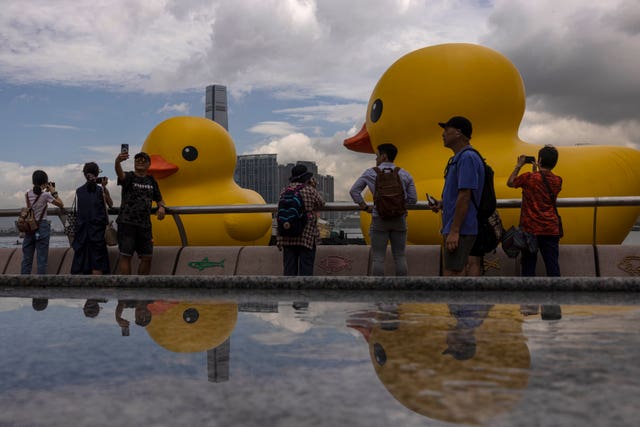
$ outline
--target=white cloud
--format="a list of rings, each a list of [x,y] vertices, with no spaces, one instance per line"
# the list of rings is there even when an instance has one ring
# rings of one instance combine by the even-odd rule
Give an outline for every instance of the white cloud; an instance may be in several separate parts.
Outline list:
[[[77,131],[81,130],[81,128],[74,126],[69,125],[53,124],[41,124],[37,125],[25,125],[25,127],[34,127],[50,129],[69,130]]]
[[[573,117],[557,117],[552,114],[543,112],[528,111],[525,115],[519,134],[520,138],[526,142],[538,144],[569,145],[608,145],[625,146],[636,149],[640,149],[640,144],[637,139],[640,129],[640,122],[628,120],[619,122],[613,125],[600,125]]]
[[[248,130],[253,133],[270,136],[282,136],[290,134],[296,131],[296,127],[290,124],[291,123],[276,121],[265,121],[257,124],[249,129]]]
[[[277,159],[279,164],[295,163],[300,160],[317,162],[319,172],[325,175],[330,175],[334,177],[335,201],[350,201],[348,191],[355,180],[365,169],[374,165],[375,159],[373,155],[352,152],[341,148],[344,139],[357,131],[354,127],[347,132],[339,132],[331,137],[311,137],[302,133],[293,133],[277,139],[272,139],[244,154],[267,154],[278,153]]]
[[[185,102],[181,102],[183,103],[173,104],[165,103],[164,106],[157,110],[157,114],[172,113],[177,113],[185,115],[189,115],[189,105]]]
[[[325,121],[335,123],[346,123],[348,124],[360,121],[364,121],[364,116],[367,105],[363,103],[349,103],[347,104],[321,105],[273,110],[277,114],[283,114],[289,117],[297,119],[303,122],[306,122],[314,120],[319,121]]]

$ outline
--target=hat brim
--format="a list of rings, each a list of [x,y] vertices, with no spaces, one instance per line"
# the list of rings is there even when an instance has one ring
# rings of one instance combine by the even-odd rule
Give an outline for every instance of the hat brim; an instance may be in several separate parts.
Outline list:
[[[291,182],[299,182],[303,183],[311,179],[313,175],[313,173],[308,171],[298,176],[293,176],[288,180]]]

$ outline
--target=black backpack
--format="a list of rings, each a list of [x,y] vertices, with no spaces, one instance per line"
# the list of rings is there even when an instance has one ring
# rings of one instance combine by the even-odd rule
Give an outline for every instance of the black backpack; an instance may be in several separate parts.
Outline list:
[[[476,150],[471,148],[481,159],[484,166],[484,181],[482,194],[479,203],[476,202],[473,192],[471,193],[472,201],[477,210],[478,232],[472,252],[477,253],[488,253],[494,251],[501,239],[504,229],[501,220],[497,211],[497,200],[494,185],[494,171],[486,162],[480,153]]]
[[[304,183],[292,188],[288,187],[281,193],[276,214],[277,227],[279,235],[287,237],[298,237],[302,235],[307,219],[304,203],[301,190],[305,185]]]
[[[373,167],[376,175],[374,194],[374,205],[379,216],[384,219],[389,219],[401,217],[407,213],[405,202],[404,188],[399,173],[400,167],[395,167],[394,169],[388,168],[382,170],[377,167]]]

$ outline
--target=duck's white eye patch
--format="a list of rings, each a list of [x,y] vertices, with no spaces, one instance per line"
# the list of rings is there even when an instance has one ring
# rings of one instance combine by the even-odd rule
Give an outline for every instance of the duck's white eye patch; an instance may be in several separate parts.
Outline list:
[[[196,148],[192,146],[188,146],[183,148],[182,153],[183,158],[188,161],[194,161],[198,156],[198,152]]]

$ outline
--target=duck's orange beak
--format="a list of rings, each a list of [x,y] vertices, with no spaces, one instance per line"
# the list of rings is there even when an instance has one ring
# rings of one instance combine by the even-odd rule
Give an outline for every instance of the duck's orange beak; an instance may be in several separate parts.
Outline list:
[[[344,140],[343,145],[348,149],[352,151],[360,152],[365,153],[375,153],[375,152],[371,144],[370,138],[365,123],[362,128],[357,134],[352,137],[348,138]]]
[[[167,177],[175,173],[179,170],[178,166],[168,162],[160,155],[154,154],[150,156],[151,158],[151,164],[147,172],[157,179],[162,179]]]

